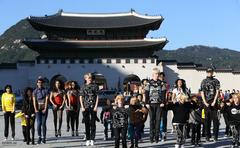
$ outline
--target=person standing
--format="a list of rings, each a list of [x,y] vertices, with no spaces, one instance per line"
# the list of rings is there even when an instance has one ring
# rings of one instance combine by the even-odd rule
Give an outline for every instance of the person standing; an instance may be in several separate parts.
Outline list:
[[[68,106],[69,110],[69,115],[71,123],[72,135],[73,136],[77,136],[79,135],[78,131],[79,123],[79,113],[80,109],[79,96],[79,89],[80,89],[78,84],[76,83],[78,82],[72,81],[71,82],[71,89],[68,90],[67,95],[68,100],[69,104]],[[75,126],[76,124],[76,129],[74,128]]]
[[[44,80],[42,78],[38,78],[37,83],[37,87],[33,92],[34,109],[36,114],[37,122],[38,140],[38,144],[41,144],[41,142],[45,144],[46,142],[46,130],[47,132],[46,122],[48,115],[48,105],[49,95],[48,90],[44,88],[44,84],[43,86]]]
[[[153,143],[155,139],[156,144],[157,143],[159,142],[160,122],[161,118],[163,114],[164,106],[165,106],[166,88],[164,85],[165,84],[163,81],[159,80],[159,75],[160,71],[156,68],[154,68],[152,72],[152,78],[149,82],[145,88],[144,98],[144,102],[146,103],[149,110],[150,120],[150,142]]]
[[[30,129],[31,131],[32,135],[31,142],[32,140],[32,145],[34,145],[34,141],[35,127],[35,114],[33,102],[33,97],[32,92],[33,94],[33,89],[29,87],[27,87],[24,92],[24,97],[22,111],[23,112],[26,119],[26,141],[27,145],[29,144],[30,140]]]
[[[94,144],[95,135],[96,129],[96,122],[98,102],[99,102],[98,91],[99,90],[97,85],[93,83],[92,78],[92,74],[90,73],[88,73],[84,75],[85,82],[86,82],[82,88],[81,87],[80,98],[80,102],[84,118],[85,127],[86,137],[86,146],[93,146]]]
[[[15,140],[15,108],[16,98],[12,91],[12,86],[10,85],[6,85],[4,89],[5,92],[3,93],[1,98],[2,104],[2,110],[4,114],[4,119],[5,123],[4,132],[5,139],[3,140],[7,140],[9,132],[9,121],[10,119],[10,123],[12,131],[12,139],[10,140]]]
[[[52,103],[53,107],[54,126],[55,130],[55,135],[56,137],[61,136],[62,117],[63,113],[64,105],[66,99],[66,95],[64,90],[64,86],[63,82],[59,81],[61,80],[56,80],[53,89],[50,94],[50,102]],[[59,125],[58,129],[57,127],[57,122]],[[56,121],[59,120],[59,123]]]
[[[211,135],[211,123],[213,120],[213,127],[214,141],[218,141],[219,123],[218,114],[217,101],[219,94],[220,84],[219,80],[218,80],[213,76],[214,70],[213,68],[208,68],[207,71],[207,78],[203,79],[201,83],[201,94],[203,101],[204,105],[205,117],[205,131],[206,141],[210,141]]]

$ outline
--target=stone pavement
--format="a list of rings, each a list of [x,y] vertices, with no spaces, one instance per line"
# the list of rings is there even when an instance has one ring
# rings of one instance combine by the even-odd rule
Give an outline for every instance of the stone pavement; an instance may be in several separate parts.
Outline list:
[[[16,119],[16,134],[15,141],[8,140],[7,142],[3,141],[4,137],[4,121],[2,111],[0,114],[0,148],[11,147],[27,148],[34,147],[48,147],[57,148],[66,147],[70,148],[79,147],[84,147],[85,142],[83,139],[84,125],[80,122],[79,131],[80,134],[79,137],[73,137],[71,136],[71,132],[66,132],[66,115],[64,110],[63,118],[62,133],[62,137],[58,138],[55,138],[54,133],[53,119],[52,112],[53,111],[49,110],[47,125],[48,130],[47,131],[47,142],[46,144],[34,145],[26,145],[23,141],[23,139],[21,123],[20,119]],[[158,147],[165,148],[169,148],[174,147],[175,141],[175,135],[170,133],[170,132],[172,128],[170,122],[171,124],[171,120],[169,117],[168,124],[168,130],[169,130],[166,142],[160,142],[157,144],[152,144],[150,143],[148,133],[149,135],[149,121],[146,122],[145,135],[142,142],[139,143],[139,147],[158,148]],[[224,148],[230,147],[231,142],[229,138],[225,138],[223,137],[224,129],[225,125],[222,116],[221,121],[219,141],[216,143],[211,142],[207,143],[206,143],[204,138],[202,138],[202,147],[206,147],[211,148],[215,147]],[[97,129],[95,146],[92,146],[92,148],[110,148],[114,147],[114,141],[110,140],[110,141],[103,141],[104,135],[103,131],[104,129],[102,124],[98,122],[97,125]],[[185,147],[194,147],[190,145],[190,139],[187,139],[187,141]],[[37,143],[37,130],[35,133],[35,143]],[[80,114],[80,121],[82,120],[82,114]],[[99,108],[98,114],[100,114],[101,108]],[[130,147],[130,144],[128,144],[128,147]],[[36,127],[35,125],[35,129],[36,131]],[[11,135],[11,131],[10,134],[8,135]]]

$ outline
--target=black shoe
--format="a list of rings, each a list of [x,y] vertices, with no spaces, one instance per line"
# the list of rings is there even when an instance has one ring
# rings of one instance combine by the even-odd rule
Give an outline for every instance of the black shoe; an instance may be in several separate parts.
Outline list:
[[[75,131],[75,136],[79,136],[78,130]]]
[[[150,143],[154,143],[154,140],[152,139],[150,139]]]
[[[130,147],[130,148],[134,148],[134,147],[133,143]]]
[[[206,138],[206,142],[210,142],[210,140],[207,136]]]
[[[32,140],[32,145],[35,145],[35,143],[34,140]],[[34,139],[34,138],[33,138]]]
[[[58,137],[58,133],[59,132],[55,131],[55,137]]]
[[[38,139],[38,144],[42,144],[41,143],[42,140],[40,136]]]
[[[65,131],[69,132],[70,128],[70,127],[67,126],[67,130]]]
[[[74,131],[72,131],[72,136],[74,136]]]
[[[43,138],[42,142],[45,144],[46,144],[46,138]]]
[[[196,145],[195,141],[191,141],[191,145]]]
[[[23,142],[27,142],[26,138],[25,140],[24,138]]]
[[[61,137],[61,130],[58,130],[58,136]]]
[[[155,142],[158,143],[159,143],[159,139],[155,139]]]

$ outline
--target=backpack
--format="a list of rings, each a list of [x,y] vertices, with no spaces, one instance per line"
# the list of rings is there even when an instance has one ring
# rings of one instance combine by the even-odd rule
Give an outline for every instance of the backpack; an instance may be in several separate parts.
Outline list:
[[[106,121],[111,120],[111,114],[108,110],[107,112],[104,112],[103,117],[104,120]]]

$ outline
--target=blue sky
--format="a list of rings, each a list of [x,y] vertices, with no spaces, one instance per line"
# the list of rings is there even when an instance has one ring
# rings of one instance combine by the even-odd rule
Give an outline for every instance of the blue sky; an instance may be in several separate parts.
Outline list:
[[[50,15],[56,13],[60,8],[67,12],[86,12],[90,13],[103,12],[127,12],[132,8],[139,13],[153,15],[162,15],[165,19],[161,27],[158,31],[150,32],[148,36],[151,37],[157,37],[166,36],[170,42],[168,44],[165,48],[170,50],[192,45],[201,45],[216,46],[222,48],[227,48],[240,51],[240,0],[117,0],[44,0],[0,0],[0,34],[4,33],[6,29],[15,24],[20,20],[31,15],[36,16],[42,16],[46,14]]]

